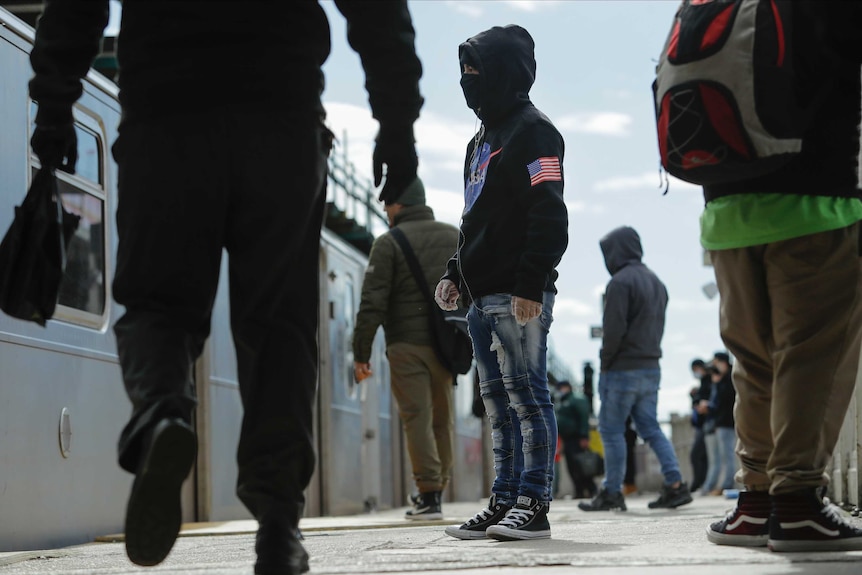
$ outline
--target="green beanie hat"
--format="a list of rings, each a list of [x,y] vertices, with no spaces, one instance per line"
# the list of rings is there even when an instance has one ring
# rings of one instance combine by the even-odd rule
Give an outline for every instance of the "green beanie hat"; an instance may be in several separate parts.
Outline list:
[[[393,203],[400,204],[406,206],[421,205],[425,205],[426,202],[424,186],[421,180],[417,176],[405,189],[402,193]]]

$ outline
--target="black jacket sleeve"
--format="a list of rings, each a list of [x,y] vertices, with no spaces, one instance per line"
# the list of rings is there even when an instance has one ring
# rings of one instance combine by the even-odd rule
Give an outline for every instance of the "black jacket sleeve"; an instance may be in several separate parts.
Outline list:
[[[415,51],[415,34],[406,0],[336,0],[336,5],[348,22],[347,32],[349,44],[360,56],[366,76],[366,86],[373,115],[380,123],[393,126],[411,125],[418,118],[423,99],[420,94],[418,83],[422,73],[422,67]]]
[[[601,371],[605,371],[611,368],[620,348],[622,342],[628,331],[629,295],[629,286],[618,280],[612,279],[607,286],[606,291],[602,325],[603,329],[602,346],[600,351]]]
[[[102,34],[108,22],[109,12],[109,0],[45,0],[43,13],[38,22],[34,46],[30,56],[31,64],[35,74],[29,85],[31,96],[39,105],[35,123],[41,126],[60,125],[72,123],[72,106],[81,95],[83,90],[82,81],[99,51]]]
[[[515,162],[512,166],[516,171],[515,175],[521,183],[517,200],[527,219],[524,247],[517,269],[513,295],[541,303],[544,287],[556,278],[552,276],[567,247],[568,241],[568,223],[567,210],[563,196],[564,179],[563,174],[564,145],[561,135],[551,126],[540,124],[533,127],[521,136]],[[557,165],[559,176],[533,182],[527,166],[544,158],[551,165]]]

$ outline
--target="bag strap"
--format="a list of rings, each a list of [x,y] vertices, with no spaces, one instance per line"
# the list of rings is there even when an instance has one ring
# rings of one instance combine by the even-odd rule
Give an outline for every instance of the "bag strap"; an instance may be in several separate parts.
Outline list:
[[[399,245],[417,284],[426,299],[436,306],[424,275],[420,267],[415,254],[404,232],[396,227],[390,229],[390,233]]]

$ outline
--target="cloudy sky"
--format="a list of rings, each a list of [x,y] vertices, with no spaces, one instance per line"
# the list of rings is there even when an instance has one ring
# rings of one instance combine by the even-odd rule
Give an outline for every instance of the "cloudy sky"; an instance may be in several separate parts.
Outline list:
[[[426,101],[416,128],[420,173],[428,190],[428,201],[438,218],[456,225],[463,207],[462,169],[464,146],[477,128],[476,118],[464,103],[459,84],[457,46],[467,38],[494,25],[518,24],[530,31],[536,43],[537,79],[530,95],[534,103],[552,119],[566,140],[565,194],[569,212],[569,248],[559,268],[558,295],[550,337],[556,353],[579,375],[584,361],[597,361],[600,342],[589,338],[589,326],[601,324],[600,297],[609,278],[598,244],[600,237],[616,227],[629,224],[641,234],[646,262],[666,283],[670,298],[664,342],[663,379],[659,405],[660,416],[688,411],[688,390],[694,382],[687,368],[694,357],[710,355],[722,347],[718,332],[718,299],[708,300],[701,288],[713,280],[712,268],[704,267],[698,223],[703,204],[700,189],[672,180],[667,196],[659,186],[659,164],[650,87],[657,59],[678,3],[672,0],[484,1],[411,0],[409,4],[417,34],[417,49],[424,68],[421,89]],[[348,153],[360,173],[370,176],[372,143],[377,127],[369,112],[359,59],[346,42],[344,20],[332,2],[323,2],[332,26],[333,51],[326,65],[327,87],[324,95],[330,125],[339,136],[346,132]]]

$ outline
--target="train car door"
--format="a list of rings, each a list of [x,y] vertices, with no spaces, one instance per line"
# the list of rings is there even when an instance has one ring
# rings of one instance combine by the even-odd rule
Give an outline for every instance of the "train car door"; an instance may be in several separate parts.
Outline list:
[[[352,336],[363,276],[367,261],[363,255],[326,231],[321,295],[321,351],[319,401],[319,463],[316,477],[319,487],[321,513],[329,515],[353,514],[392,504],[395,469],[391,407],[388,385],[388,373],[383,356],[382,333],[378,334],[372,359],[375,375],[361,384],[356,383],[353,376]]]

